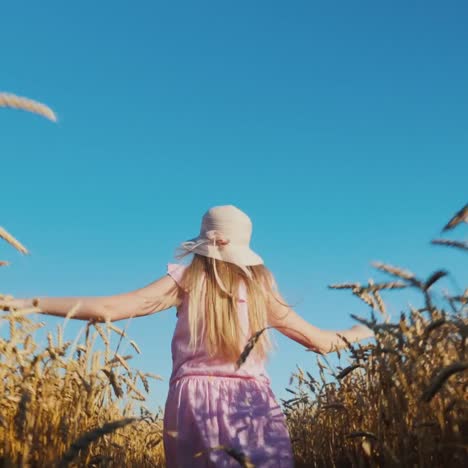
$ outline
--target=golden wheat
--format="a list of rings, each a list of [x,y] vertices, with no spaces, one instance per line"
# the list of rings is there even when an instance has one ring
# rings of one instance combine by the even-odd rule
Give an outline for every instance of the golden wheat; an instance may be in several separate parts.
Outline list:
[[[444,227],[442,231],[446,231],[452,229],[453,229],[457,226],[462,223],[468,223],[468,204],[467,204],[457,212]]]
[[[64,326],[58,326],[55,335],[50,330],[46,335],[45,347],[41,348],[34,340],[31,331],[39,327],[28,315],[37,312],[37,308],[20,310],[8,310],[0,319],[10,323],[10,339],[0,339],[1,358],[0,363],[0,391],[3,395],[2,403],[5,411],[2,415],[3,427],[0,427],[0,457],[4,463],[13,466],[67,466],[72,463],[76,466],[90,466],[98,460],[109,466],[164,466],[161,419],[155,417],[150,420],[145,416],[146,425],[136,424],[114,432],[133,409],[129,401],[145,401],[145,395],[138,389],[137,381],[142,384],[145,392],[149,392],[149,378],[160,379],[158,375],[133,370],[127,362],[132,356],[119,354],[116,349],[111,359],[105,356],[110,354],[95,350],[96,339],[100,337],[106,349],[110,344],[108,338],[110,332],[117,333],[121,339],[127,334],[112,324],[99,325],[88,322],[73,344],[64,340],[63,331]],[[226,452],[246,466],[251,466],[247,458],[227,447]],[[72,317],[78,305],[67,314],[67,318]],[[139,352],[138,345],[131,340],[132,347]],[[119,400],[126,403],[124,409],[118,404]],[[109,387],[113,389],[115,397],[108,392]],[[12,298],[3,294],[2,299]],[[23,350],[16,349],[23,344]]]
[[[57,117],[53,110],[44,104],[24,97],[17,96],[13,94],[7,93],[0,93],[0,107],[6,107],[24,110],[30,112],[38,114],[54,122],[57,122]]]
[[[0,227],[0,238],[4,239],[7,242],[19,251],[24,254],[25,254],[29,253],[27,249],[15,238],[4,229],[4,228]]]
[[[90,333],[91,325],[87,326],[87,334],[74,346],[63,338],[63,328],[58,326],[57,333],[47,332],[44,348],[35,341],[33,334],[41,325],[22,310],[7,311],[0,315],[0,320],[10,324],[10,336],[0,338],[0,388],[2,411],[0,423],[0,459],[5,466],[66,466],[89,466],[97,460],[105,460],[108,467],[132,466],[151,467],[164,466],[164,457],[162,447],[162,423],[158,416],[144,419],[135,416],[136,406],[146,399],[136,384],[137,375],[145,391],[150,390],[145,374],[133,370],[127,362],[130,357],[116,354],[112,360],[106,359],[103,352],[95,348],[99,333]],[[125,427],[120,422],[132,420],[133,424]],[[150,449],[145,443],[145,439],[153,442]],[[114,386],[115,397],[107,391]],[[101,329],[102,336],[106,337],[107,329]]]
[[[336,370],[318,360],[320,382],[302,371],[293,375],[295,388],[289,390],[295,397],[283,402],[293,443],[297,467],[357,466],[385,467],[402,466],[465,466],[466,456],[465,434],[468,428],[467,381],[468,357],[465,345],[468,323],[461,309],[449,314],[443,309],[432,305],[428,289],[445,274],[438,270],[425,282],[418,283],[426,304],[422,311],[412,309],[408,318],[404,313],[397,323],[379,323],[375,320],[357,319],[373,329],[376,335],[375,344],[365,346],[349,344],[349,364]],[[396,267],[382,267],[379,263],[378,268],[406,279],[415,279],[414,275]]]

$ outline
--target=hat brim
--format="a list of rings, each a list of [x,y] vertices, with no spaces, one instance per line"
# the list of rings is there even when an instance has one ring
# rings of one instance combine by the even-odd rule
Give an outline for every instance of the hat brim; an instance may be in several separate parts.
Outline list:
[[[223,246],[217,246],[206,243],[197,246],[189,251],[192,253],[204,256],[231,263],[238,265],[251,266],[264,264],[263,259],[251,249],[247,246],[237,245],[230,243]],[[198,238],[187,241],[197,243],[200,239]]]

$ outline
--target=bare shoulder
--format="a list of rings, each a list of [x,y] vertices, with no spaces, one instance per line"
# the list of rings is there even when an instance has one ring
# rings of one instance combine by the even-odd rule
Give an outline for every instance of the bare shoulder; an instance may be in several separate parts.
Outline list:
[[[179,306],[181,302],[181,290],[173,278],[167,274],[140,288],[127,292],[106,298],[106,303],[113,312],[114,320],[118,320],[126,318],[130,316],[144,316]]]
[[[148,284],[147,285],[130,292],[129,294],[134,294],[144,296],[153,296],[164,295],[168,293],[172,293],[174,290],[178,290],[178,283],[169,275],[167,274],[163,276]]]

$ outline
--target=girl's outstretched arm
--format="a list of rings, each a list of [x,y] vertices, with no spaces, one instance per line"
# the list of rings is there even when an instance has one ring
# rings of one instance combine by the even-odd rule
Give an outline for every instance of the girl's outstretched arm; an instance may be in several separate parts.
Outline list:
[[[326,330],[321,329],[312,325],[286,305],[281,297],[281,303],[273,301],[270,307],[269,316],[269,323],[273,327],[289,338],[320,354],[326,354],[333,351],[347,347],[346,342],[337,335],[343,336],[346,340],[352,343],[374,336],[372,331],[368,328],[362,325],[356,325],[348,329],[336,331]]]
[[[74,319],[89,320],[102,322],[107,320],[116,321],[132,317],[142,316],[161,311],[179,305],[179,290],[174,280],[167,275],[142,288],[129,292],[110,296],[80,297],[39,297],[32,299],[14,299],[10,301],[2,301],[2,305],[17,308],[23,308],[36,307],[40,313],[64,317],[78,303],[80,304],[73,316]]]

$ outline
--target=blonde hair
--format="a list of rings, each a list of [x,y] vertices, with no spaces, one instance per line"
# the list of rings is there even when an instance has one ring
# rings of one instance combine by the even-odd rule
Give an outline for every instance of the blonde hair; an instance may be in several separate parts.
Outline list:
[[[190,345],[193,349],[202,341],[210,356],[219,357],[233,361],[237,360],[247,339],[254,333],[268,327],[268,309],[271,298],[275,296],[276,284],[270,271],[263,265],[256,265],[247,267],[251,273],[251,279],[239,267],[234,264],[195,254],[193,260],[186,270],[182,279],[182,287],[189,296],[188,316],[190,333]],[[248,337],[243,333],[237,311],[239,285],[243,282],[246,286],[248,309]],[[251,353],[259,358],[265,358],[272,346],[267,332],[264,332]],[[216,278],[216,271],[227,292],[221,289]]]

